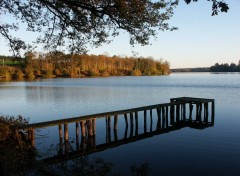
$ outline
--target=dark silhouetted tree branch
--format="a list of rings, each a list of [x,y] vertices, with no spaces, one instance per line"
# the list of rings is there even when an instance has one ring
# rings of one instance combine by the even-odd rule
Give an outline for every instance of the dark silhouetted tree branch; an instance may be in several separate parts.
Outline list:
[[[150,37],[155,36],[158,30],[172,30],[177,28],[169,27],[168,20],[173,16],[173,10],[178,4],[178,0],[160,0],[156,1],[150,0],[133,0],[129,1],[125,0],[34,0],[0,0],[0,16],[8,15],[12,16],[17,22],[26,23],[28,31],[37,32],[41,35],[37,39],[36,43],[43,43],[48,50],[57,50],[58,47],[63,46],[67,48],[70,53],[84,53],[89,45],[97,47],[103,43],[110,42],[112,38],[118,35],[121,29],[129,33],[131,45],[138,44],[145,45],[149,44]],[[8,43],[14,55],[19,54],[20,49],[26,49],[26,44],[22,39],[10,36],[13,32],[18,30],[19,24],[15,23],[11,24],[0,21],[0,34]],[[221,0],[207,0],[212,2],[212,11],[213,15],[217,15],[219,11],[223,12],[227,12],[228,8],[227,4]],[[190,3],[192,0],[185,0],[186,3]]]

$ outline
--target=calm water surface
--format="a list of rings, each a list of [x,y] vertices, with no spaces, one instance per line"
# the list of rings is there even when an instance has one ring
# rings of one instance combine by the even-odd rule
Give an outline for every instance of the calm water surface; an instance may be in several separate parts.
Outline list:
[[[92,154],[90,157],[100,157],[106,162],[113,163],[112,167],[113,173],[121,175],[130,175],[130,166],[134,165],[138,166],[147,163],[150,175],[238,175],[240,172],[240,105],[240,74],[221,74],[199,73],[179,73],[168,76],[134,77],[85,78],[83,79],[44,79],[32,82],[0,82],[0,115],[22,115],[30,118],[31,123],[90,114],[131,108],[169,102],[170,98],[185,96],[207,98],[214,98],[216,110],[214,127],[207,128],[203,130],[199,130],[190,128],[183,128],[179,130],[156,136],[118,147],[105,150],[99,153]],[[57,130],[53,128],[39,131],[39,137],[43,134],[49,137],[38,140],[37,147],[42,155],[48,155],[51,150],[58,142],[57,134],[52,131]],[[105,127],[104,120],[99,120],[97,130],[97,144],[105,140]],[[124,133],[124,123],[120,119],[119,134],[119,139]]]

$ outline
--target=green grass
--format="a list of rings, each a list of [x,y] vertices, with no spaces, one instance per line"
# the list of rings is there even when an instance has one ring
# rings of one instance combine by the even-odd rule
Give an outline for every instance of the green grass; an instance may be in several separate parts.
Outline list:
[[[21,63],[18,61],[12,62],[14,61],[6,60],[8,61],[4,61],[4,67],[5,66],[19,66]],[[1,59],[0,62],[0,66],[3,66],[3,62]]]

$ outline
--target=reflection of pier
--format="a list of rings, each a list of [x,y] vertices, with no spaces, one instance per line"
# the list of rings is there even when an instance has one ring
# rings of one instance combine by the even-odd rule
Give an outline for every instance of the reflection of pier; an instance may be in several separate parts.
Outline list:
[[[31,124],[21,127],[20,130],[28,130],[28,138],[33,146],[35,145],[34,130],[38,128],[53,126],[58,126],[58,129],[60,144],[61,147],[64,141],[65,151],[60,147],[59,155],[44,159],[45,162],[50,163],[85,155],[97,152],[124,144],[147,138],[156,135],[165,133],[187,127],[202,129],[214,125],[214,99],[206,99],[183,97],[179,98],[173,98],[170,103],[161,104],[136,108],[109,112],[84,116],[58,120]],[[102,144],[96,145],[96,127],[98,118],[105,118],[106,122],[106,143]],[[69,152],[69,139],[68,124],[71,123],[76,123],[76,151]],[[119,139],[118,134],[118,124],[119,118],[124,118],[125,124],[124,138]],[[79,136],[81,130],[81,142],[79,145]],[[211,109],[211,115],[209,115],[209,105]],[[140,129],[140,124],[143,124],[143,129]],[[19,129],[16,129],[16,134],[18,138],[17,132]],[[111,135],[113,129],[113,138]],[[114,123],[110,123],[112,119]],[[143,116],[139,113],[143,113]]]

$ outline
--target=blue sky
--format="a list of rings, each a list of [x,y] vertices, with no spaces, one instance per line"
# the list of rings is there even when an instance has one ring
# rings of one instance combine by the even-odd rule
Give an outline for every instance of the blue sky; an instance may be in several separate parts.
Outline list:
[[[143,46],[136,45],[134,48],[130,46],[129,41],[128,33],[122,33],[117,37],[110,44],[106,44],[98,48],[89,48],[89,54],[109,54],[110,56],[114,55],[129,56],[133,55],[132,51],[137,52],[138,56],[142,56],[146,57],[150,56],[155,59],[159,59],[161,58],[170,62],[171,68],[203,67],[211,66],[217,62],[222,63],[229,63],[233,62],[237,64],[240,59],[240,0],[231,0],[226,2],[229,4],[230,9],[228,13],[221,13],[217,16],[211,16],[211,4],[206,0],[200,0],[199,2],[186,5],[182,0],[178,6],[174,11],[174,15],[170,21],[170,24],[179,28],[178,30],[172,32],[168,31],[163,32],[159,31],[156,39],[151,39],[151,45]],[[0,49],[0,55],[9,55],[8,49],[4,44],[3,40],[1,38]],[[21,36],[26,36],[26,39],[30,41],[34,36],[34,35],[27,33],[23,30],[20,30]]]

